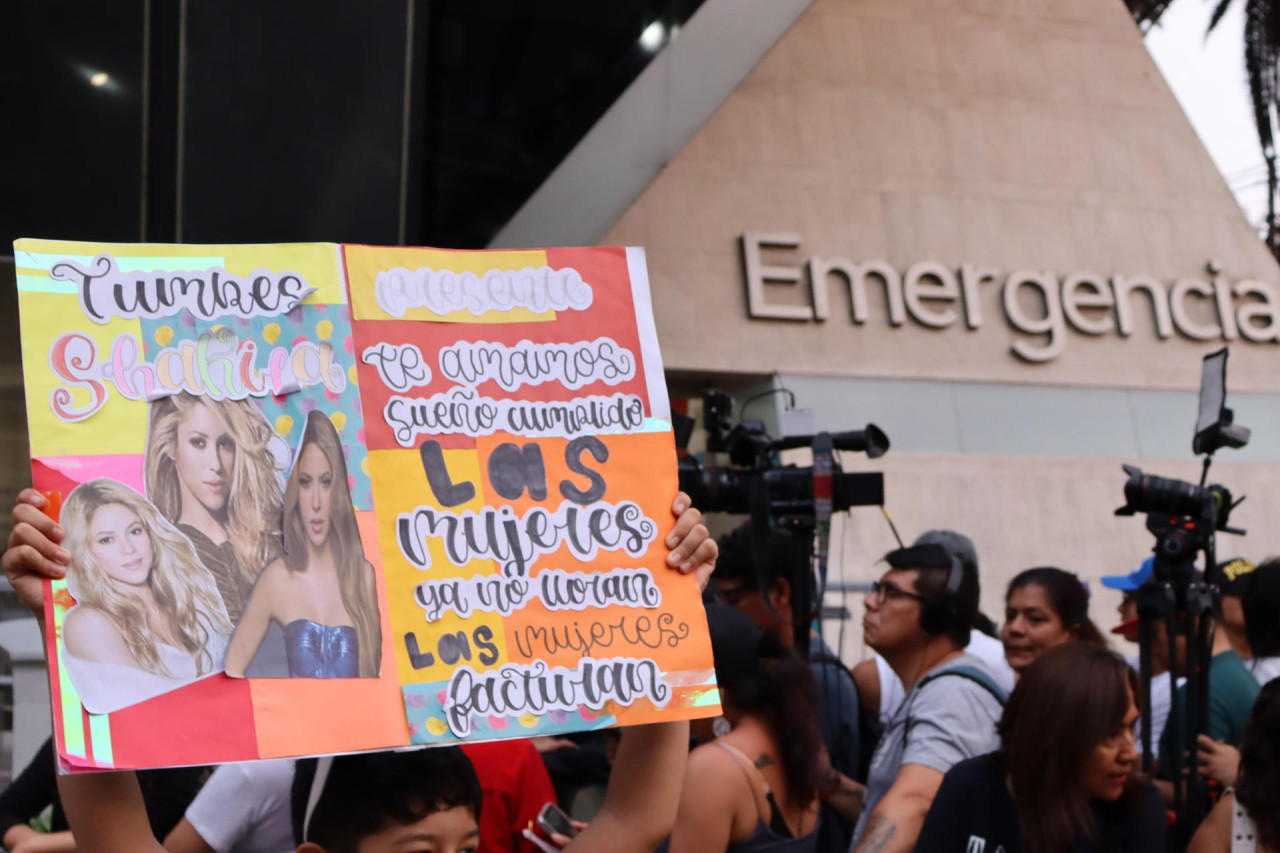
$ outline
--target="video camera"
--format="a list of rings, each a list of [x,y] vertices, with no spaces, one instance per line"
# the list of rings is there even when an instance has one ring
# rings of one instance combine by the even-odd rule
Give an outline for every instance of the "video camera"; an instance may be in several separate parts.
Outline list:
[[[887,435],[872,423],[864,429],[844,432],[770,438],[762,420],[744,420],[731,427],[732,401],[728,394],[712,389],[704,393],[704,421],[707,452],[728,454],[731,467],[703,467],[693,455],[679,459],[679,487],[691,496],[694,505],[703,511],[742,514],[753,513],[751,495],[767,495],[770,516],[776,520],[813,516],[815,512],[814,467],[782,466],[777,463],[776,454],[784,450],[811,447],[819,454],[826,445],[828,458],[832,450],[864,451],[871,460],[884,455],[890,447]],[[840,512],[854,506],[883,504],[884,493],[882,473],[846,473],[834,462],[831,469],[831,510]],[[691,419],[676,444],[686,446],[692,426]]]
[[[1115,511],[1118,517],[1146,513],[1146,527],[1156,538],[1152,578],[1138,590],[1140,660],[1143,706],[1150,708],[1153,626],[1158,619],[1167,627],[1170,667],[1178,660],[1177,637],[1185,637],[1186,704],[1182,740],[1172,752],[1172,767],[1161,768],[1173,779],[1186,779],[1186,790],[1175,784],[1175,811],[1179,814],[1176,836],[1186,843],[1209,809],[1208,789],[1197,773],[1198,735],[1209,731],[1208,667],[1217,598],[1216,532],[1245,533],[1228,525],[1231,512],[1243,499],[1233,501],[1230,490],[1219,484],[1206,484],[1213,453],[1224,447],[1241,448],[1248,442],[1251,431],[1234,423],[1234,412],[1225,406],[1227,348],[1204,357],[1199,413],[1192,444],[1194,454],[1204,455],[1200,484],[1150,475],[1131,465],[1122,466],[1129,477],[1124,487],[1125,505]],[[1149,770],[1153,755],[1150,726],[1143,726],[1144,767]],[[1170,678],[1171,707],[1177,706],[1177,679]],[[1196,557],[1203,552],[1205,573],[1198,578],[1195,571]]]
[[[754,529],[763,532],[770,526],[790,532],[793,544],[789,570],[795,645],[800,654],[807,654],[809,626],[819,607],[826,580],[827,540],[830,516],[855,506],[884,505],[883,473],[845,473],[834,456],[837,450],[864,452],[872,459],[885,455],[890,443],[884,432],[871,423],[862,430],[771,438],[761,420],[744,420],[732,425],[732,399],[726,394],[714,389],[704,392],[703,405],[707,452],[728,454],[730,467],[704,467],[690,454],[679,459],[679,484],[701,511],[750,515]],[[778,452],[805,447],[813,449],[814,465],[805,467],[778,464]],[[676,446],[686,448],[693,429],[693,418],[675,418]],[[756,566],[758,587],[763,589],[764,567]],[[817,560],[817,578],[814,574],[814,556]],[[818,535],[815,554],[815,531]]]

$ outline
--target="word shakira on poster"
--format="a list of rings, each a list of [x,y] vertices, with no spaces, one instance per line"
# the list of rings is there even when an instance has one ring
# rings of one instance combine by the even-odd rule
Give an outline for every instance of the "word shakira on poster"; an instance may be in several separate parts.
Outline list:
[[[48,658],[58,760],[67,769],[145,768],[395,748],[419,744],[542,735],[718,714],[718,694],[697,582],[665,565],[676,470],[670,413],[641,249],[599,248],[481,252],[334,244],[146,245],[19,240],[15,245],[33,482],[66,532],[67,575],[47,585]]]

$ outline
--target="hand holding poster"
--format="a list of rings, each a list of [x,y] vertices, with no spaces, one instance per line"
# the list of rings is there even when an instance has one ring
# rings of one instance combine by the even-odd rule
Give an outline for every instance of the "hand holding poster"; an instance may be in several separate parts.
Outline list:
[[[466,252],[324,244],[260,246],[108,245],[22,240],[15,243],[34,483],[51,501],[72,557],[65,581],[54,581],[45,595],[56,739],[62,762],[78,768],[146,767],[338,752],[470,739],[520,737],[718,713],[711,654],[695,580],[665,566],[676,481],[671,428],[641,249]]]

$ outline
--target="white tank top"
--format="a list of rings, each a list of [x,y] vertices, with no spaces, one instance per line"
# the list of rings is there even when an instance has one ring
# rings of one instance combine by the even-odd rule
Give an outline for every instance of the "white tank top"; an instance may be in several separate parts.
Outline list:
[[[1231,834],[1231,853],[1256,853],[1257,847],[1255,823],[1241,804],[1233,797],[1233,812]]]

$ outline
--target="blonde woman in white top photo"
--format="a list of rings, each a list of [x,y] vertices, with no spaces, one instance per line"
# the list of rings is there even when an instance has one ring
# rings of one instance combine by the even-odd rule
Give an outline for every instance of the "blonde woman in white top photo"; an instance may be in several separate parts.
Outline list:
[[[63,544],[72,557],[67,569],[68,588],[78,604],[67,613],[62,631],[67,670],[85,708],[92,713],[107,713],[138,703],[222,670],[227,643],[232,628],[212,574],[202,566],[190,541],[132,488],[111,479],[94,479],[75,488],[64,502],[60,518],[66,535]]]

